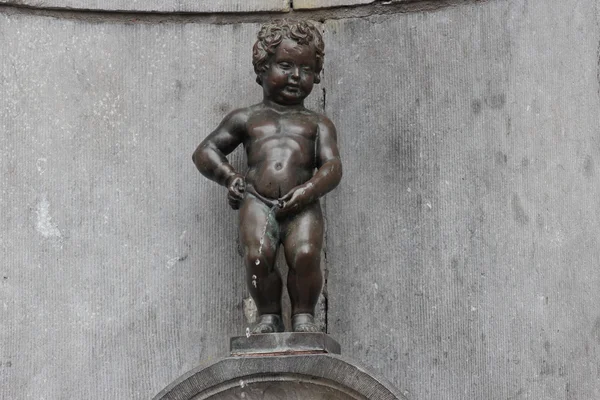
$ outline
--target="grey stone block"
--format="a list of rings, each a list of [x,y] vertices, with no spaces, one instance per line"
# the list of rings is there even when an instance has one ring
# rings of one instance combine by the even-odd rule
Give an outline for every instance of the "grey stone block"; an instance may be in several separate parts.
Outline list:
[[[200,176],[190,158],[199,142],[215,127],[229,110],[261,101],[262,91],[255,81],[250,52],[259,25],[145,24],[94,23],[35,16],[0,14],[0,171],[0,297],[0,381],[0,398],[66,398],[146,399],[201,360],[226,355],[230,348],[221,338],[246,333],[241,301],[247,294],[243,264],[237,250],[237,214],[227,207],[226,190]],[[234,164],[243,167],[243,150],[233,154]],[[321,104],[317,90],[312,103]]]
[[[311,9],[328,8],[340,6],[362,5],[366,4],[370,4],[375,2],[375,0],[294,0],[293,5],[295,9]]]
[[[265,11],[290,11],[289,0],[167,0],[0,0],[0,4],[23,5],[40,8],[76,9],[104,11],[157,12],[242,12]]]
[[[597,50],[600,40],[593,0],[572,4],[561,1],[523,1],[477,2],[430,12],[327,22],[326,26],[328,50],[325,63],[326,111],[337,125],[344,166],[343,184],[327,197],[328,245],[328,333],[339,339],[344,351],[374,367],[414,399],[445,399],[570,398],[582,400],[600,398],[598,355],[600,351],[600,269],[600,218],[598,167],[600,156],[598,74]]]
[[[598,82],[597,46],[600,38],[591,0],[571,4],[556,0],[477,2],[427,13],[400,14],[327,23],[327,49],[324,84],[327,89],[327,112],[337,125],[346,175],[342,183],[324,202],[327,216],[328,328],[354,358],[371,365],[416,399],[532,398],[585,400],[600,398],[597,356],[600,352],[599,195]],[[87,398],[146,399],[201,360],[225,355],[227,348],[221,337],[245,333],[241,299],[247,297],[242,264],[236,252],[236,215],[227,209],[223,189],[201,178],[189,160],[192,150],[229,110],[261,99],[250,65],[250,48],[258,25],[144,24],[99,23],[0,13],[0,257],[0,318],[0,398]],[[317,106],[323,98],[316,93],[310,102]],[[237,152],[234,163],[242,165],[243,153]]]
[[[344,6],[355,6],[379,3],[385,4],[418,2],[418,0],[347,0],[293,0],[293,8],[297,10],[308,9],[320,9],[337,7]],[[433,0],[436,1],[442,1],[438,0]]]

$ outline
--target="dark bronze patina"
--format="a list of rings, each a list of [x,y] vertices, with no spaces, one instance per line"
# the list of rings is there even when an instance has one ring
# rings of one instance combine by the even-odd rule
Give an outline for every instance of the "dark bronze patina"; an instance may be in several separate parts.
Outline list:
[[[314,321],[314,311],[323,283],[320,262],[324,224],[319,199],[338,185],[342,176],[342,167],[337,146],[335,128],[329,118],[304,108],[304,100],[320,80],[319,75],[323,65],[324,45],[321,34],[313,24],[305,21],[280,20],[263,26],[253,49],[253,62],[258,82],[263,88],[264,99],[261,103],[231,112],[194,152],[193,161],[203,175],[227,188],[229,205],[234,209],[240,209],[240,237],[247,274],[248,287],[258,309],[259,319],[251,333],[270,333],[283,331],[281,311],[282,280],[275,267],[276,254],[279,244],[283,245],[286,260],[289,268],[287,285],[292,307],[292,325],[295,332],[316,332],[318,328]],[[235,170],[225,157],[241,144],[245,147],[248,167],[245,175]]]

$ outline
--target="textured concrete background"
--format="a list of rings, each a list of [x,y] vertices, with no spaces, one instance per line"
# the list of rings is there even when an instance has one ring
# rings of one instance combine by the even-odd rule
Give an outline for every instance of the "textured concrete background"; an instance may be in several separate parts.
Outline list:
[[[1,399],[37,398],[56,399],[89,398],[138,399],[149,398],[173,379],[201,362],[227,353],[229,336],[244,334],[242,303],[245,274],[236,248],[237,230],[235,213],[226,206],[225,190],[201,177],[191,162],[191,152],[230,109],[259,101],[262,96],[251,67],[251,48],[258,25],[139,25],[101,24],[33,17],[0,15],[0,34],[2,38],[1,85],[1,196],[0,253],[2,260],[0,354]]]
[[[342,343],[344,353],[376,369],[413,399],[600,399],[600,245],[599,116],[598,17],[595,1],[497,0],[425,12],[330,21],[325,24],[327,52],[323,83],[310,98],[313,109],[323,104],[338,127],[345,172],[343,184],[327,198],[328,331]],[[236,245],[236,215],[227,208],[223,189],[199,176],[190,160],[192,150],[229,110],[260,100],[260,88],[255,84],[249,55],[258,24],[104,23],[0,12],[0,257],[0,399],[147,399],[190,368],[226,354],[228,336],[244,333],[244,275]]]
[[[326,25],[330,50],[326,66],[327,112],[338,125],[345,168],[344,184],[328,198],[329,332],[357,357],[376,367],[415,399],[600,399],[600,192],[598,166],[600,154],[598,60],[599,33],[594,2],[500,1],[452,8],[437,12],[331,22]]]

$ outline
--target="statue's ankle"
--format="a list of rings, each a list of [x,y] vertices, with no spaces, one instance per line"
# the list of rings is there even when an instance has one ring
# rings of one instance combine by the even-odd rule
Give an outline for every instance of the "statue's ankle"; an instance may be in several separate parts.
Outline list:
[[[284,327],[282,318],[280,314],[261,314],[258,318],[258,320],[253,330],[253,333],[271,333],[282,332],[284,331]]]
[[[298,332],[318,332],[319,330],[314,320],[314,315],[310,313],[299,313],[292,316],[292,325],[293,331]]]

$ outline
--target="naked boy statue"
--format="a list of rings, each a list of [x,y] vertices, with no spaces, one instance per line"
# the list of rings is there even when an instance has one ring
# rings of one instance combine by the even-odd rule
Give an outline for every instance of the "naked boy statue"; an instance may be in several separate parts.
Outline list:
[[[318,329],[314,321],[314,311],[323,283],[320,267],[320,256],[323,238],[323,219],[319,198],[336,187],[342,178],[342,167],[337,147],[335,127],[327,117],[304,108],[304,100],[310,93],[314,84],[320,81],[319,75],[323,65],[324,47],[322,36],[313,24],[305,21],[281,20],[262,26],[253,49],[253,62],[258,84],[262,86],[264,97],[261,103],[231,112],[194,152],[193,161],[203,175],[227,188],[230,207],[240,210],[240,237],[247,274],[248,287],[259,311],[259,320],[252,330],[252,334],[283,332],[281,313],[282,280],[275,268],[276,251],[282,243],[289,268],[287,285],[292,307],[292,324],[294,332],[316,332]],[[248,168],[245,176],[234,169],[225,157],[242,143],[247,155]]]

